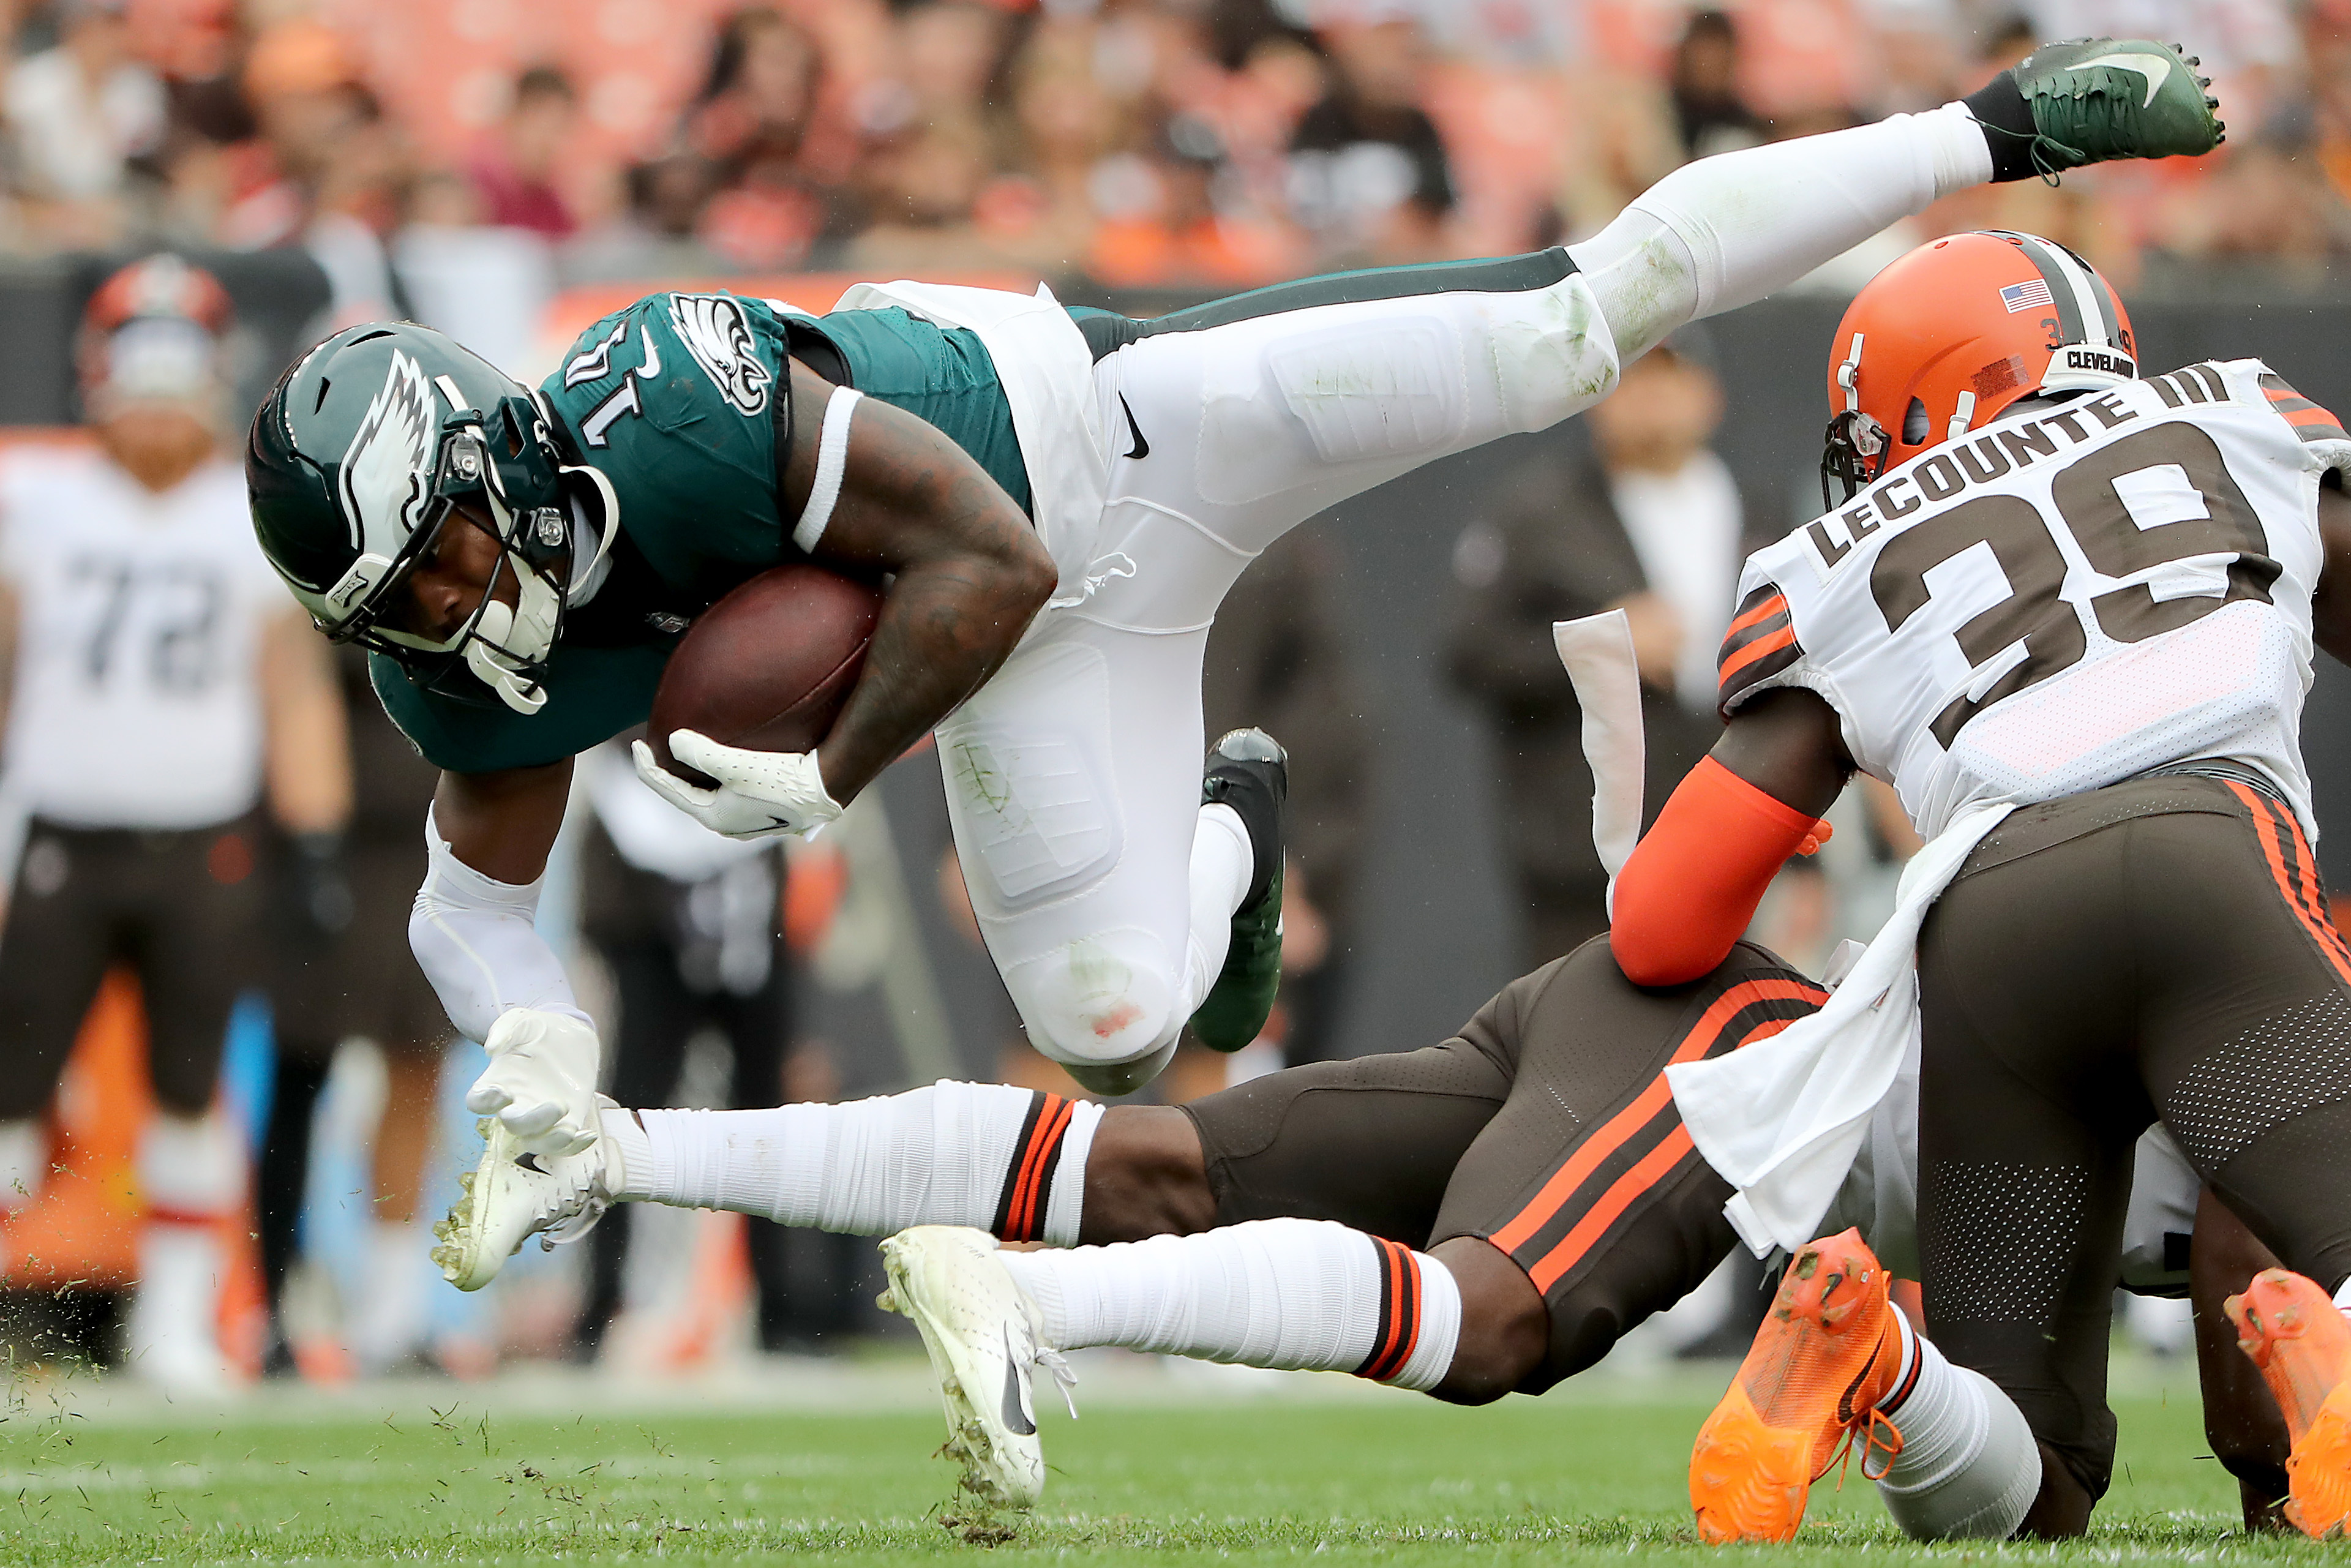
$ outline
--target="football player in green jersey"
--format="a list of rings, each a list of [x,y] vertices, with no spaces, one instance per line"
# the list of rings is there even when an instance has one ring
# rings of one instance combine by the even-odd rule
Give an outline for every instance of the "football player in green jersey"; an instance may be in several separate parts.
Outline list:
[[[445,775],[427,826],[432,864],[411,925],[414,948],[460,1027],[493,1057],[468,1103],[496,1119],[486,1160],[584,1150],[596,1137],[596,1039],[530,920],[576,753],[643,720],[677,633],[730,586],[800,557],[893,580],[863,669],[828,738],[806,756],[742,751],[681,731],[672,753],[718,783],[699,789],[639,758],[650,784],[710,827],[735,835],[807,831],[827,821],[924,733],[936,729],[957,846],[983,933],[1036,1046],[1100,1092],[1127,1092],[1158,1071],[1187,1019],[1227,1049],[1255,1034],[1278,979],[1282,753],[1255,731],[1219,742],[1202,782],[1198,677],[1207,632],[1225,590],[1258,551],[1304,517],[1436,457],[1561,421],[1608,393],[1620,367],[1686,320],[1753,300],[1952,190],[2115,158],[2206,152],[2220,131],[2190,63],[2162,45],[2108,41],[2048,47],[1961,104],[1698,162],[1668,176],[1589,242],[1524,256],[1307,278],[1142,323],[1017,294],[911,284],[857,287],[826,317],[722,294],[656,294],[594,325],[536,392],[422,327],[368,325],[329,338],[285,376],[256,419],[247,459],[257,533],[280,571],[329,634],[369,645],[387,709]]]

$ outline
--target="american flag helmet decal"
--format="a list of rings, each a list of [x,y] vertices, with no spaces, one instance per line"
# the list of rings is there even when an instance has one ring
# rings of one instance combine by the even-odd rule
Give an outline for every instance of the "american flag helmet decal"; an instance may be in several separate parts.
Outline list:
[[[2036,278],[2026,282],[2002,287],[1999,291],[2007,313],[2013,314],[2034,307],[2049,308],[2053,306],[2053,298],[2046,280]]]

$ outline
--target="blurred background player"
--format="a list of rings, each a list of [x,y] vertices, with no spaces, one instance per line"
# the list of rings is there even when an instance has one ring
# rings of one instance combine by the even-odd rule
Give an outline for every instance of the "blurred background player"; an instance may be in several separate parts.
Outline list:
[[[414,827],[438,776],[402,737],[368,688],[365,657],[343,650],[334,667],[347,714],[352,797],[347,828],[277,835],[270,986],[277,1071],[256,1175],[256,1212],[270,1329],[264,1370],[280,1375],[296,1369],[296,1349],[284,1312],[287,1282],[298,1256],[316,1116],[337,1051],[347,1045],[381,1052],[384,1101],[372,1147],[365,1262],[355,1297],[342,1304],[341,1343],[363,1374],[395,1368],[417,1353],[431,1279],[419,1207],[441,1060],[451,1035],[444,1014],[405,946],[403,894],[423,873],[424,850]]]
[[[1529,968],[1566,953],[1607,928],[1606,873],[1592,845],[1591,779],[1581,739],[1582,711],[1560,674],[1551,625],[1615,607],[1627,612],[1640,669],[1646,744],[1646,800],[1653,812],[1718,736],[1713,656],[1734,604],[1739,570],[1749,550],[1775,538],[1776,504],[1751,506],[1709,444],[1723,415],[1723,392],[1702,328],[1685,327],[1625,371],[1616,394],[1590,411],[1583,426],[1561,425],[1503,481],[1491,514],[1466,529],[1454,553],[1459,593],[1447,656],[1455,685],[1478,700],[1495,737],[1495,763],[1501,779],[1505,851],[1516,873]]]
[[[793,1019],[789,965],[781,930],[785,862],[779,844],[725,839],[672,809],[639,779],[622,747],[609,743],[583,759],[580,774],[593,823],[582,857],[581,934],[604,963],[612,988],[606,1081],[612,1095],[629,1103],[672,1104],[698,1035],[713,1034],[727,1058],[726,1105],[736,1108],[774,1105],[784,1099],[784,1063]],[[576,1354],[592,1360],[622,1306],[631,1226],[601,1227],[588,1243],[588,1279],[574,1333]],[[784,1230],[773,1223],[754,1219],[746,1236],[763,1349],[781,1349],[789,1331]]]
[[[131,967],[143,998],[157,1112],[140,1145],[136,1176],[147,1214],[126,1347],[133,1370],[166,1386],[202,1389],[224,1377],[214,1326],[223,1258],[217,1222],[244,1195],[244,1154],[212,1102],[231,1006],[254,972],[264,887],[258,870],[264,798],[277,824],[296,836],[340,830],[350,805],[343,713],[327,644],[291,610],[252,538],[240,473],[222,447],[232,423],[222,360],[230,303],[212,277],[166,254],[128,267],[97,291],[82,324],[78,358],[94,450],[28,449],[0,477],[0,653],[11,666],[0,788],[28,821],[0,944],[0,1032],[12,1069],[0,1093],[0,1188],[12,1207],[39,1191],[48,1148],[41,1116],[104,973],[118,962]]]
[[[1201,691],[1207,727],[1220,734],[1254,723],[1285,738],[1291,750],[1285,821],[1281,976],[1272,1031],[1279,1031],[1279,1065],[1295,1065],[1349,1054],[1335,1034],[1354,932],[1353,893],[1366,850],[1372,733],[1365,717],[1360,669],[1346,628],[1336,539],[1311,523],[1269,546],[1229,591],[1208,642]]]

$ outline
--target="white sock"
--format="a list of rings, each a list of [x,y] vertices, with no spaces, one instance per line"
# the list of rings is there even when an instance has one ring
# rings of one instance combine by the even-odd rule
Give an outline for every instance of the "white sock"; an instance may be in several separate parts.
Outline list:
[[[1284,1218],[1243,1223],[1193,1235],[1055,1251],[998,1254],[1039,1311],[1042,1339],[1058,1350],[1108,1345],[1270,1368],[1346,1371],[1421,1392],[1437,1386],[1450,1366],[1460,1332],[1460,1298],[1448,1271],[1434,1259],[1332,1222]]]
[[[622,1156],[622,1198],[744,1212],[787,1224],[855,1234],[884,1235],[922,1223],[989,1228],[1005,1239],[1075,1245],[1080,1224],[1086,1159],[1102,1106],[1010,1086],[943,1082],[900,1094],[838,1104],[807,1103],[746,1111],[641,1110],[642,1133],[626,1111],[606,1111],[604,1126]]]
[[[2041,1476],[2040,1456],[2024,1417],[2004,1393],[1980,1374],[1953,1364],[1896,1312],[1904,1343],[1904,1368],[1895,1382],[1896,1392],[1877,1407],[1901,1434],[1901,1449],[1876,1479],[1882,1498],[1897,1522],[1915,1539],[2003,1539],[2012,1533],[2037,1495]]]
[[[1246,895],[1254,870],[1254,853],[1246,827],[1235,809],[1220,802],[1204,805],[1199,811],[1189,870],[1191,918],[1187,958],[1186,992],[1176,1016],[1186,1019],[1199,1006],[1221,971],[1229,945],[1231,918]]]
[[[9,1215],[37,1200],[46,1178],[49,1150],[46,1127],[37,1117],[0,1121],[0,1216]]]
[[[223,1117],[214,1113],[193,1117],[159,1110],[143,1130],[136,1157],[137,1178],[142,1198],[152,1218],[201,1224],[235,1206],[244,1190],[244,1156],[234,1133]]]
[[[213,1225],[152,1220],[141,1228],[138,1249],[140,1279],[123,1330],[130,1370],[145,1379],[172,1389],[201,1393],[216,1389],[225,1382],[225,1367],[219,1348],[216,1328],[220,1287],[225,1273],[223,1250]]]
[[[1685,322],[1752,303],[1944,195],[1990,180],[1993,170],[1984,131],[1961,103],[1924,113],[1895,116],[1874,124],[1719,154],[1685,164],[1644,193],[1597,235],[1569,252],[1598,298],[1623,363],[1628,363]]]

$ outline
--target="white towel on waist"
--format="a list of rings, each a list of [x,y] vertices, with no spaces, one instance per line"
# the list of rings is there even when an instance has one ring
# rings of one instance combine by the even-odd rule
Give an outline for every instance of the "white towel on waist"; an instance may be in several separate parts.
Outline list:
[[[1967,809],[1915,855],[1901,876],[1896,909],[1824,1007],[1770,1039],[1709,1060],[1670,1066],[1665,1071],[1686,1126],[1707,1162],[1737,1189],[1724,1212],[1757,1256],[1809,1243],[1871,1136],[1872,1119],[1914,1055],[1917,1033],[1916,943],[1926,914],[1980,841],[2014,808],[2008,802]]]
[[[1599,858],[1612,881],[1635,847],[1640,833],[1644,803],[1645,737],[1637,663],[1627,615],[1621,609],[1553,624],[1554,647],[1573,685],[1582,715],[1581,743],[1593,779],[1593,834]]]

